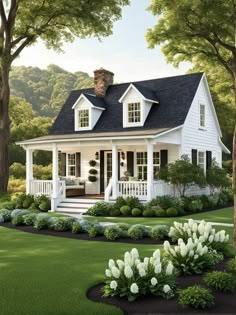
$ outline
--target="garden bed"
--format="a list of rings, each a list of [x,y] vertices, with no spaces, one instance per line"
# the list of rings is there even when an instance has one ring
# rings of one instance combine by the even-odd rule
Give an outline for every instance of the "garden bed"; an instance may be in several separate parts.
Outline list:
[[[126,315],[167,314],[223,314],[227,315],[231,314],[235,314],[236,310],[236,304],[235,293],[224,293],[213,291],[215,299],[215,303],[213,307],[209,309],[205,310],[196,310],[186,307],[184,308],[179,305],[177,298],[166,300],[159,297],[149,296],[141,297],[134,302],[128,302],[125,298],[113,297],[103,297],[101,290],[104,284],[100,284],[88,290],[87,296],[91,301],[102,303],[114,305],[120,308]],[[192,285],[199,284],[203,285],[203,275],[194,275],[190,276],[182,276],[177,278],[177,283],[178,287],[183,288]],[[213,269],[220,271],[225,270],[226,260],[218,265]]]
[[[163,240],[154,240],[148,237],[144,237],[143,239],[137,240],[132,239],[127,237],[125,238],[120,238],[113,241],[109,240],[107,240],[105,236],[99,236],[91,237],[86,233],[74,234],[70,231],[64,231],[59,232],[52,230],[46,229],[48,230],[38,230],[36,229],[32,226],[24,226],[26,225],[19,226],[13,225],[13,224],[9,222],[4,222],[6,223],[0,223],[0,226],[17,230],[29,233],[36,234],[53,236],[58,237],[69,238],[73,239],[90,241],[109,242],[121,243],[140,244],[163,244]]]

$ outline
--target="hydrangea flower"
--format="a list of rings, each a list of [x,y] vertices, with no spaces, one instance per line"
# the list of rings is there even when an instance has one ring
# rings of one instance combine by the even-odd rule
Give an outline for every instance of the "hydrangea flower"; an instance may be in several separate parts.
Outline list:
[[[166,268],[166,275],[172,275],[174,267],[171,261],[169,261]]]
[[[112,282],[111,280],[110,287],[111,289],[116,290],[116,289],[118,285],[116,281],[114,279]]]
[[[125,265],[124,272],[125,277],[129,279],[132,278],[133,274],[132,268],[128,265]]]
[[[107,277],[111,277],[112,275],[111,271],[109,270],[111,269],[107,269],[105,270],[105,274]]]
[[[158,282],[156,278],[154,276],[151,280],[151,284],[152,286],[156,286],[156,285]]]
[[[132,286],[131,284],[130,289],[131,293],[136,294],[139,292],[139,288],[137,284],[136,283],[132,283]]]
[[[110,259],[108,264],[110,269],[115,266],[115,263],[113,259]]]
[[[163,286],[163,292],[166,294],[171,291],[171,289],[169,285],[167,284]]]
[[[139,272],[140,277],[145,277],[146,276],[146,272],[145,269],[141,268],[140,267]]]
[[[120,270],[116,267],[115,266],[111,268],[111,272],[114,278],[118,279],[120,276]]]

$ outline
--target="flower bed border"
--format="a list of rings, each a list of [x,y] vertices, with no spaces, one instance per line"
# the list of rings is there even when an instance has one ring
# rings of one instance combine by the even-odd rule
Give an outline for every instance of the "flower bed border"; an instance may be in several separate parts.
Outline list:
[[[137,314],[142,315],[153,314],[157,315],[170,314],[218,314],[231,315],[235,314],[236,304],[236,299],[234,299],[235,293],[225,293],[213,291],[213,294],[215,298],[215,304],[212,308],[205,310],[194,310],[190,308],[186,307],[184,308],[178,304],[177,298],[166,300],[155,296],[151,296],[141,297],[134,302],[128,302],[125,298],[113,297],[102,297],[101,289],[105,285],[101,283],[89,289],[86,293],[87,298],[95,302],[113,305],[119,308],[127,315],[133,315]],[[177,277],[177,282],[178,286],[183,288],[192,285],[199,284],[203,285],[202,279],[204,275],[193,275],[191,276],[183,276]],[[225,270],[225,267],[227,260],[225,260],[217,265],[213,270],[221,271]]]
[[[70,231],[62,232],[64,231],[58,231],[46,229],[47,230],[38,230],[32,226],[21,225],[17,226],[9,222],[3,222],[5,223],[0,223],[0,226],[28,233],[35,234],[66,238],[79,240],[90,241],[106,242],[111,243],[111,242],[116,243],[138,244],[157,245],[162,245],[164,240],[154,240],[149,237],[144,237],[144,238],[140,240],[136,240],[126,237],[128,238],[120,238],[113,241],[109,240],[107,240],[105,236],[101,236],[91,237],[86,233],[83,233],[75,234]]]

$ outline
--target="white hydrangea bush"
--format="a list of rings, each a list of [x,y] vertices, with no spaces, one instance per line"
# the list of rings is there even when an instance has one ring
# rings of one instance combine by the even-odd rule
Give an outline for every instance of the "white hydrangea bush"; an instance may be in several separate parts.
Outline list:
[[[186,275],[196,274],[200,274],[214,267],[218,263],[223,260],[223,255],[218,253],[202,243],[197,237],[193,238],[188,238],[186,243],[182,238],[178,239],[178,246],[171,246],[169,241],[165,241],[163,247],[164,247],[164,251],[167,256],[172,262],[177,271],[181,274]]]
[[[126,297],[129,301],[133,301],[141,295],[151,294],[168,299],[173,297],[175,292],[175,272],[174,267],[171,261],[161,257],[161,254],[159,249],[155,251],[151,257],[140,258],[138,249],[134,248],[129,252],[125,252],[123,261],[119,259],[115,261],[112,259],[109,260],[108,267],[105,271],[106,278],[105,285],[103,289],[104,296],[113,296]]]
[[[189,238],[198,239],[203,245],[207,245],[208,247],[216,250],[222,252],[224,252],[227,244],[229,240],[229,235],[223,230],[216,232],[216,231],[209,222],[205,222],[203,219],[200,223],[198,223],[191,219],[190,219],[185,223],[174,222],[174,226],[170,227],[169,236],[175,243],[178,239],[182,239],[185,242],[187,242]]]

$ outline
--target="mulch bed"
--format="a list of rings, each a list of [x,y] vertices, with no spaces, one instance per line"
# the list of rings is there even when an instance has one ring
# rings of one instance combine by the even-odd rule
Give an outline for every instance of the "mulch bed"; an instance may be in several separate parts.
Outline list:
[[[148,296],[138,299],[134,302],[128,302],[125,298],[113,297],[107,297],[109,298],[102,297],[102,293],[101,290],[104,284],[100,284],[88,290],[87,296],[91,301],[114,305],[121,309],[125,315],[158,315],[171,314],[175,315],[180,314],[223,314],[227,315],[236,314],[236,295],[227,293],[214,292],[215,301],[215,305],[211,308],[203,311],[199,310],[195,310],[187,307],[183,308],[178,302],[177,298],[166,300],[158,297],[152,296]],[[192,276],[182,276],[177,278],[177,283],[178,287],[183,288],[192,285],[199,284],[203,284],[202,275],[196,275]],[[218,265],[215,269],[221,271],[225,270],[226,260]]]
[[[121,238],[114,241],[107,240],[104,236],[89,237],[88,233],[74,234],[69,231],[63,232],[59,232],[52,230],[38,230],[36,229],[32,226],[16,226],[9,222],[4,222],[6,223],[0,223],[0,226],[8,228],[34,234],[47,235],[56,237],[60,237],[73,239],[90,241],[109,242],[121,243],[138,244],[163,244],[163,241],[154,240],[150,238],[147,237],[140,240],[134,240],[130,238]]]

